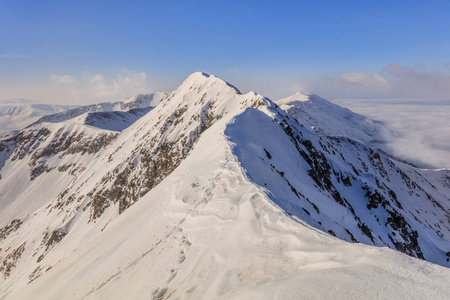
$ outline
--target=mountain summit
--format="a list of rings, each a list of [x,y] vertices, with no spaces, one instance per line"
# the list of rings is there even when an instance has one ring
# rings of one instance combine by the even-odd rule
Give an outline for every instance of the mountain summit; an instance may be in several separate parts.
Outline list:
[[[382,298],[446,298],[448,289],[450,245],[450,171],[422,170],[394,159],[381,150],[383,124],[365,118],[314,95],[298,94],[275,102],[254,92],[243,94],[234,86],[214,76],[199,72],[191,75],[172,93],[139,96],[128,101],[87,106],[48,116],[20,131],[3,134],[0,144],[0,298],[11,299],[182,299],[281,299],[367,298],[377,295]]]

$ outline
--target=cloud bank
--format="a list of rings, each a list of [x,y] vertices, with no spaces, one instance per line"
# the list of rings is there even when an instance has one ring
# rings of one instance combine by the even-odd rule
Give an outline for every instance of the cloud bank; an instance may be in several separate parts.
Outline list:
[[[307,88],[310,91],[331,99],[344,98],[433,98],[442,98],[449,97],[450,93],[450,64],[445,64],[438,68],[428,68],[425,66],[417,63],[411,66],[404,66],[396,63],[392,63],[382,68],[379,72],[367,72],[355,71],[341,72],[331,75],[324,75],[311,79],[305,80],[304,84]]]
[[[386,138],[392,154],[424,168],[450,168],[450,100],[442,100],[428,101],[428,99],[397,99],[342,99],[332,101],[337,104],[348,108],[355,112],[384,122],[388,128],[395,130],[399,134],[394,136],[387,133]]]

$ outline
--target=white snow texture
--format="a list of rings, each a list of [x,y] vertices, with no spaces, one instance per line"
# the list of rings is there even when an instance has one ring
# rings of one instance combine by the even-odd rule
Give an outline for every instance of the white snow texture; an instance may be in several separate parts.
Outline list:
[[[237,88],[219,78],[202,73],[193,73],[171,94],[141,95],[118,102],[80,107],[44,117],[22,130],[1,134],[0,142],[0,299],[450,299],[450,171],[419,169],[388,154],[381,133],[388,130],[382,123],[365,118],[314,95],[298,94],[274,102],[256,93],[241,94]]]

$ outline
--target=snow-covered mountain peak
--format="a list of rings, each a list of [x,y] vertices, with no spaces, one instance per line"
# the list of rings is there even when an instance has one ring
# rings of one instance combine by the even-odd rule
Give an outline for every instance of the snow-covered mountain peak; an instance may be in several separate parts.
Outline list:
[[[195,72],[188,77],[173,93],[181,93],[187,90],[198,89],[196,90],[204,89],[208,89],[213,87],[218,90],[220,90],[224,93],[229,93],[242,94],[236,87],[229,83],[213,75],[208,74],[203,72]]]
[[[378,121],[369,119],[340,106],[326,100],[315,94],[311,94],[299,92],[289,97],[275,101],[280,107],[299,122],[317,134],[337,137],[344,136],[358,141],[375,148],[379,148],[389,153],[389,150],[383,141],[385,136],[393,136],[395,133],[385,127],[383,123]]]
[[[290,105],[292,106],[294,102],[306,102],[311,103],[308,105],[319,105],[323,107],[323,108],[347,110],[347,109],[341,107],[332,103],[317,95],[312,93],[300,92],[300,91],[288,97],[275,101],[279,106],[286,105]]]
[[[121,106],[121,111],[124,111],[128,109],[140,108],[148,106],[152,106],[153,107],[157,105],[164,99],[165,93],[160,93],[156,92],[158,93],[144,94],[139,94],[135,96],[128,97],[123,100],[118,102],[119,106],[120,105],[122,101],[123,103]]]
[[[113,103],[105,103],[71,111],[12,134],[0,136],[0,299],[59,299],[63,295],[70,299],[149,299],[248,299],[298,299],[299,295],[309,298],[328,298],[320,287],[331,285],[332,294],[342,290],[341,298],[369,298],[382,290],[386,298],[445,298],[450,270],[382,248],[369,247],[365,244],[391,248],[448,267],[450,256],[449,198],[450,174],[446,171],[425,171],[391,160],[388,156],[354,140],[372,139],[378,136],[377,123],[339,107],[315,95],[297,93],[277,106],[270,100],[254,92],[242,94],[230,84],[216,77],[198,72],[188,77],[174,92],[167,94],[141,95]],[[119,132],[110,131],[115,123]],[[427,282],[425,289],[416,282]],[[364,283],[374,281],[373,287]]]
[[[279,105],[292,103],[290,102],[294,101],[307,101],[311,100],[311,96],[312,94],[301,92],[300,91],[288,97],[281,99],[280,99],[275,102]]]

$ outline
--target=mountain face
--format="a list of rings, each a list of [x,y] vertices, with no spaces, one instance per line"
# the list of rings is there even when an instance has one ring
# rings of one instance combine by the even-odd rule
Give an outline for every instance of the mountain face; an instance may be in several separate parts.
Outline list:
[[[330,102],[316,95],[299,92],[289,97],[275,101],[277,104],[291,116],[293,116],[298,122],[318,135],[351,137],[354,140],[359,141],[373,148],[383,148],[386,135],[394,135],[396,134],[384,126],[382,122],[372,120]]]
[[[92,105],[83,106],[54,114],[48,114],[42,117],[27,127],[29,127],[41,123],[57,123],[67,121],[85,114],[90,114],[90,118],[95,118],[95,113],[102,112],[131,112],[131,115],[119,117],[121,115],[119,114],[114,115],[113,119],[126,119],[137,112],[136,109],[151,109],[161,102],[161,100],[167,95],[164,93],[153,93],[155,94],[141,95],[130,97],[122,101],[101,103]],[[114,129],[125,128],[124,125],[114,127],[116,124],[112,124]],[[101,113],[98,118],[102,118]],[[119,122],[120,123],[130,123],[128,122]]]
[[[73,105],[56,105],[32,103],[32,100],[20,99],[16,99],[8,102],[0,102],[0,132],[4,132],[8,131],[21,129],[45,115],[59,113],[77,107]]]
[[[0,144],[0,299],[56,299],[60,298],[87,299],[111,298],[154,299],[184,298],[188,299],[299,298],[366,298],[376,294],[383,298],[446,298],[448,287],[450,244],[450,172],[446,170],[422,170],[394,159],[375,149],[380,144],[382,125],[334,105],[314,95],[297,94],[275,102],[255,93],[241,94],[237,88],[219,78],[195,72],[172,93],[136,97],[129,101],[84,107],[44,118],[23,130],[1,135]]]
[[[116,131],[121,131],[128,127],[140,118],[149,112],[153,107],[149,106],[147,107],[139,108],[135,108],[125,112],[119,111],[112,111],[92,112],[86,113],[78,117],[73,118],[66,121],[66,123],[83,124],[88,125],[107,130]]]

